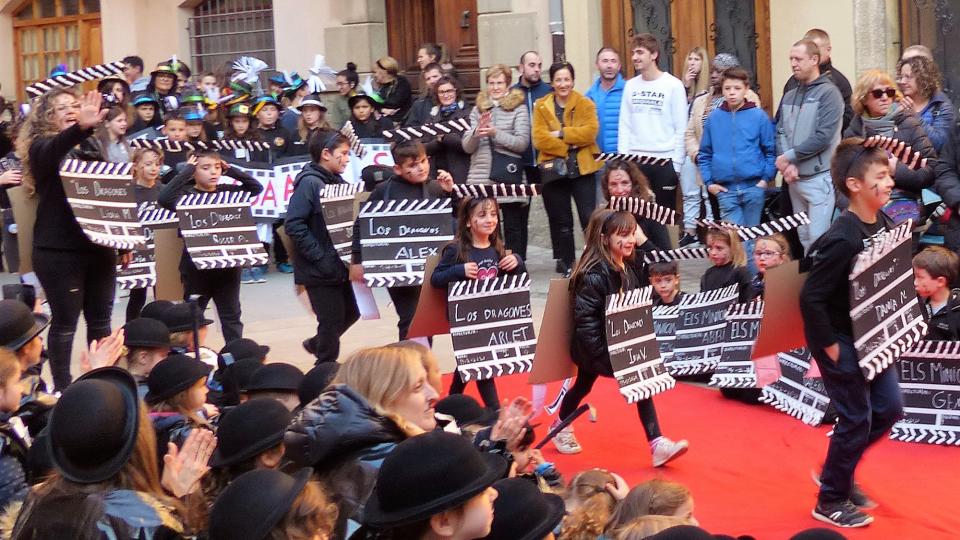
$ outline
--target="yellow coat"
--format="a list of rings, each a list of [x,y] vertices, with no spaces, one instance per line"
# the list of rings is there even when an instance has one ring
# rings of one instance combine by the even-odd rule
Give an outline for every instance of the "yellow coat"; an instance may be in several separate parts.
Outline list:
[[[532,137],[534,145],[538,152],[538,162],[544,162],[559,157],[566,158],[571,147],[577,148],[577,160],[582,176],[600,170],[601,164],[594,159],[594,154],[599,154],[600,150],[596,143],[599,126],[595,105],[592,100],[575,91],[571,91],[563,115],[563,139],[556,138],[549,132],[561,130],[561,125],[556,116],[554,94],[550,93],[534,102]]]

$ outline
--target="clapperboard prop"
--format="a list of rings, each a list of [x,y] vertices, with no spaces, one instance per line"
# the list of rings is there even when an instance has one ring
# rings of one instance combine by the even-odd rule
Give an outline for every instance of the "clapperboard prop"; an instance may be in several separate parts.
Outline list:
[[[669,158],[664,158],[635,154],[609,152],[594,154],[595,161],[612,161],[617,160],[637,163],[640,165],[648,165],[665,166],[673,161]]]
[[[784,232],[806,225],[810,224],[811,220],[805,212],[802,212],[763,223],[756,226],[748,227],[740,226],[732,223],[707,219],[697,221],[702,226],[710,228],[731,229],[736,230],[740,239],[746,241],[753,240],[761,237]]]
[[[677,260],[686,260],[703,259],[708,257],[708,248],[681,248],[679,249],[652,251],[644,253],[644,263],[649,264],[660,262],[667,262]]]
[[[676,222],[676,213],[674,210],[658,205],[654,202],[637,197],[612,197],[609,203],[608,207],[613,210],[620,211],[626,211],[642,218],[650,219],[664,225],[674,225]]]
[[[180,227],[188,253],[199,270],[253,266],[267,264],[268,256],[258,238],[250,209],[249,193],[241,192],[186,194],[179,201],[177,207]]]
[[[461,133],[470,129],[470,124],[468,118],[462,118],[443,122],[433,123],[412,127],[397,128],[392,130],[384,130],[382,133],[383,137],[390,141],[406,141],[453,133]]]
[[[144,138],[138,138],[129,141],[131,147],[136,148],[161,150],[165,152],[173,152],[194,151],[200,149],[212,149],[223,151],[243,149],[250,151],[264,151],[270,149],[270,143],[261,141],[235,140],[214,140],[207,142],[202,141],[190,142],[173,141],[163,138],[152,139]]]
[[[60,172],[65,193],[76,220],[87,237],[96,244],[117,249],[133,249],[145,246],[146,239],[139,219],[131,171],[132,165],[128,163],[116,163],[68,159],[63,162]]]
[[[806,373],[809,371],[812,359],[808,349],[802,348],[776,354],[781,368],[781,375],[779,379],[763,388],[760,400],[812,426],[817,426],[821,424],[830,401],[827,395],[821,378],[806,377]]]
[[[460,198],[471,197],[490,197],[495,198],[524,197],[537,196],[541,194],[539,185],[533,184],[511,184],[500,183],[496,184],[454,184],[453,189],[456,196]]]
[[[101,79],[115,75],[122,75],[125,65],[121,60],[87,67],[68,73],[49,78],[43,81],[39,81],[29,85],[25,89],[26,93],[32,97],[38,97],[56,88],[69,88],[84,83]]]
[[[757,388],[757,375],[754,363],[751,358],[753,346],[758,336],[763,315],[763,301],[755,301],[750,303],[740,304],[735,304],[729,308],[726,317],[726,340],[723,344],[720,360],[710,381],[711,386],[727,388]]]
[[[451,214],[451,198],[438,199],[418,199],[368,202],[363,205],[359,213],[362,257],[365,279],[369,287],[413,286],[422,284],[426,258],[439,253],[439,247],[453,239],[453,222]]]
[[[349,140],[350,146],[350,150],[360,158],[364,158],[366,154],[366,150],[357,135],[351,121],[348,120],[341,129],[341,133]]]
[[[911,229],[912,221],[908,221],[876,237],[872,245],[857,256],[850,274],[850,315],[852,320],[854,343],[859,359],[859,364],[867,380],[871,380],[881,371],[922,338],[926,331],[926,324],[923,320],[921,308],[914,289],[911,248]]]
[[[737,302],[738,292],[736,284],[727,287],[686,296],[681,299],[672,356],[665,362],[668,372],[672,375],[688,376],[704,373],[712,373],[720,359],[725,338],[726,323],[725,319],[727,310]]]
[[[139,220],[143,227],[146,240],[144,247],[136,249],[132,252],[132,259],[127,268],[117,267],[117,283],[121,289],[130,289],[151,287],[155,285],[157,280],[156,267],[155,240],[155,231],[163,229],[174,229],[178,227],[179,220],[176,213],[162,208],[151,202],[140,205],[138,212]]]
[[[629,403],[649,398],[675,386],[675,381],[666,370],[660,355],[657,341],[653,326],[652,305],[652,287],[646,287],[608,296],[605,314],[605,329],[607,344],[611,365],[621,393]]]
[[[665,364],[672,359],[674,343],[676,338],[677,321],[680,313],[679,306],[656,306],[652,308],[652,314],[654,330],[656,337],[661,358]]]
[[[344,262],[349,264],[351,259],[352,238],[354,219],[354,199],[356,194],[361,191],[362,185],[358,184],[333,184],[325,187],[320,194],[320,201],[327,229],[338,255]]]
[[[945,445],[960,445],[960,342],[940,341],[923,341],[900,355],[898,364],[905,416],[892,429],[891,438],[907,442],[920,442]]]
[[[448,292],[448,315],[453,348],[458,371],[464,381],[489,379],[497,376],[529,372],[532,367],[536,344],[530,299],[530,279],[525,273],[514,276],[507,275],[485,280],[468,280],[450,284]]]

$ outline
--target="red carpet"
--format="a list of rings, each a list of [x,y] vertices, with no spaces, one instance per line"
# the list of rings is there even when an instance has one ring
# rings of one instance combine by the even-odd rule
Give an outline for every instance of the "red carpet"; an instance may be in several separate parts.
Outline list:
[[[612,379],[600,379],[588,399],[598,410],[598,423],[590,423],[586,414],[575,422],[577,436],[585,451],[575,456],[560,455],[551,444],[544,448],[545,459],[555,462],[567,480],[580,470],[592,467],[605,468],[620,474],[632,485],[658,476],[688,485],[695,498],[695,515],[703,527],[715,533],[750,534],[760,539],[784,539],[801,530],[822,525],[810,516],[817,489],[810,479],[811,470],[818,469],[827,447],[826,428],[812,428],[766,405],[753,407],[725,400],[717,391],[683,384],[655,398],[663,434],[675,439],[687,438],[691,446],[689,453],[663,469],[652,468],[648,448],[634,406],[626,404]],[[852,539],[960,539],[960,448],[884,440],[870,449],[858,470],[858,480],[869,495],[879,503],[873,524],[863,529],[841,531]],[[530,394],[526,374],[497,379],[501,397]],[[545,433],[549,421],[542,415],[534,421],[543,423],[537,431],[538,441]],[[559,383],[549,385],[548,400],[555,398]],[[467,392],[477,397],[472,383]]]

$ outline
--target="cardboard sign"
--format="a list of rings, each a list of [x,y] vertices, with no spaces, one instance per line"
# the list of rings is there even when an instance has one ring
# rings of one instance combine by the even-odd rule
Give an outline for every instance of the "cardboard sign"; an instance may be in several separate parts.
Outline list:
[[[857,351],[860,366],[867,380],[871,380],[905,351],[921,340],[927,331],[913,283],[912,255],[911,251],[912,221],[908,221],[877,237],[872,245],[857,256],[850,276],[850,313],[855,347]]]
[[[679,306],[661,306],[652,307],[652,314],[654,329],[661,358],[665,363],[672,359],[673,355],[673,349],[676,336],[677,323],[680,313]]]
[[[803,321],[799,306],[799,296],[808,274],[799,272],[799,261],[790,261],[778,266],[767,270],[765,274],[764,310],[760,331],[752,352],[753,359],[768,357],[784,351],[806,347]]]
[[[351,150],[350,159],[345,170],[341,176],[350,183],[358,183],[362,181],[361,176],[363,169],[371,165],[393,166],[394,162],[389,144],[381,143],[360,143],[361,153]]]
[[[652,306],[652,288],[650,286],[608,296],[605,314],[605,333],[611,366],[621,392],[629,404],[649,398],[675,386],[675,380],[667,372],[661,359],[653,327]]]
[[[451,199],[445,198],[365,202],[359,213],[362,257],[365,279],[369,287],[417,286],[423,283],[424,266],[427,257],[439,254],[440,247],[453,239],[453,221],[451,213]]]
[[[274,163],[248,162],[225,155],[224,159],[230,163],[230,167],[225,172],[220,182],[232,185],[238,185],[237,181],[230,177],[230,169],[234,168],[243,171],[258,181],[264,187],[260,194],[251,199],[251,213],[256,218],[278,218],[285,215],[289,202],[294,190],[294,181],[305,165],[309,163],[309,159],[302,156],[287,157],[278,159]]]
[[[146,241],[143,229],[138,218],[138,210],[134,190],[130,164],[68,159],[63,162],[60,172],[67,201],[77,222],[85,234],[92,242],[102,246],[119,249],[129,249],[142,248]]]
[[[764,387],[760,399],[777,409],[794,417],[811,426],[817,426],[821,424],[830,401],[827,395],[821,378],[806,377],[812,361],[809,350],[801,348],[777,354],[781,369],[781,376],[777,381]]]
[[[751,360],[753,346],[760,330],[764,307],[764,302],[758,301],[730,306],[726,316],[726,340],[723,344],[721,356],[710,382],[711,386],[730,388],[759,388],[755,366],[755,362]]]
[[[960,445],[960,342],[940,341],[923,341],[901,355],[898,364],[905,416],[893,427],[890,437],[900,441],[948,445]]]
[[[531,374],[527,383],[534,385],[563,380],[573,377],[577,374],[577,367],[570,354],[570,348],[573,331],[573,319],[571,303],[570,279],[551,279],[549,287]]]
[[[524,273],[516,276],[506,275],[491,279],[462,281],[450,284],[448,296],[448,317],[457,369],[464,381],[487,379],[506,374],[523,373],[531,370],[537,341],[534,331],[530,298],[530,282],[528,274]]]
[[[336,250],[341,258],[346,264],[350,264],[351,258],[354,217],[354,200],[356,195],[363,187],[359,184],[336,184],[327,186],[320,192],[320,201],[327,229]]]
[[[470,129],[470,123],[468,118],[460,118],[452,120],[434,123],[430,123],[412,127],[398,128],[390,130],[385,130],[381,133],[385,139],[398,141],[403,140],[409,141],[415,139],[435,137],[439,135],[464,132]]]
[[[430,285],[430,279],[440,259],[439,255],[428,257],[425,264],[424,279],[424,285],[421,289],[417,308],[408,330],[408,337],[425,337],[450,333],[450,325],[447,316],[447,291]]]
[[[154,231],[156,270],[157,279],[154,291],[155,298],[159,300],[180,301],[184,300],[184,291],[179,268],[184,249],[184,241],[178,234],[178,229],[159,229]]]
[[[692,375],[704,373],[712,373],[720,359],[725,338],[726,323],[725,319],[728,308],[736,303],[738,295],[737,285],[732,285],[721,289],[707,291],[683,297],[678,307],[679,313],[672,357],[665,363],[671,375]]]
[[[117,282],[121,289],[130,289],[151,287],[156,285],[157,280],[155,247],[155,232],[160,229],[176,229],[179,223],[179,219],[175,213],[157,206],[156,203],[148,202],[141,205],[138,211],[139,219],[143,227],[146,240],[144,247],[136,249],[132,252],[132,260],[126,268],[117,265]]]
[[[32,260],[34,229],[39,198],[35,196],[28,196],[25,187],[21,185],[8,189],[7,193],[10,200],[15,222],[17,226],[17,242],[20,259],[19,274],[26,274],[33,271]]]
[[[183,195],[177,205],[180,228],[187,247],[187,251],[196,267],[201,270],[221,268],[246,267],[267,264],[268,256],[257,236],[256,229],[250,210],[249,194],[242,192],[220,192]]]

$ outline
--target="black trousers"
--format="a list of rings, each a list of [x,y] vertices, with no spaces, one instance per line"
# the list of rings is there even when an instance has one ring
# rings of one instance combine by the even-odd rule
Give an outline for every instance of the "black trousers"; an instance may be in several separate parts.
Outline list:
[[[55,391],[63,391],[72,381],[70,370],[73,342],[79,318],[82,311],[87,327],[87,342],[107,336],[111,333],[111,319],[116,283],[116,251],[108,248],[80,251],[33,248],[33,266],[51,307],[52,319],[48,338],[48,350]]]
[[[135,288],[129,290],[129,297],[125,312],[125,321],[129,322],[140,317],[140,312],[146,303],[147,293],[147,288]]]
[[[401,341],[405,340],[418,304],[421,286],[404,286],[402,287],[388,287],[387,291],[395,307],[399,319],[398,323],[399,339]]]
[[[599,375],[587,372],[581,369],[578,374],[573,386],[568,390],[561,403],[559,414],[559,419],[565,419],[577,409],[581,402],[589,393]],[[659,424],[655,407],[652,399],[644,399],[636,402],[637,411],[647,438],[651,442],[662,435]]]
[[[307,287],[306,291],[318,323],[316,335],[311,339],[316,353],[316,363],[327,362],[336,362],[339,356],[341,336],[358,320],[360,316],[352,286],[349,282],[338,285],[320,285]]]
[[[513,202],[500,204],[500,208],[503,216],[503,221],[502,228],[504,236],[504,245],[506,249],[526,260],[526,254],[528,242],[528,228],[530,207],[529,198],[527,202]]]
[[[273,235],[273,241],[274,263],[277,265],[287,263],[289,263],[289,256],[287,251],[277,232],[277,231],[283,224],[283,220],[277,220],[272,223]]]
[[[188,300],[191,295],[199,295],[198,303],[201,310],[205,310],[212,299],[214,303],[221,322],[221,329],[226,344],[242,337],[243,327],[241,320],[240,288],[241,282],[241,268],[233,268],[198,270],[189,260],[181,264],[181,278],[184,285],[184,300]]]
[[[557,180],[543,185],[542,190],[543,202],[548,216],[551,238],[555,257],[571,266],[575,259],[574,228],[573,215],[570,202],[572,198],[576,206],[581,229],[585,229],[589,222],[590,216],[597,206],[596,193],[596,182],[594,173],[574,178]]]
[[[679,178],[671,163],[669,162],[664,165],[646,164],[640,165],[640,169],[648,179],[650,186],[654,193],[658,205],[677,210],[677,190]]]
[[[500,410],[500,402],[494,378],[482,380],[476,380],[477,389],[485,406],[493,410]],[[461,377],[459,370],[455,370],[449,391],[449,395],[462,394],[467,384]]]

